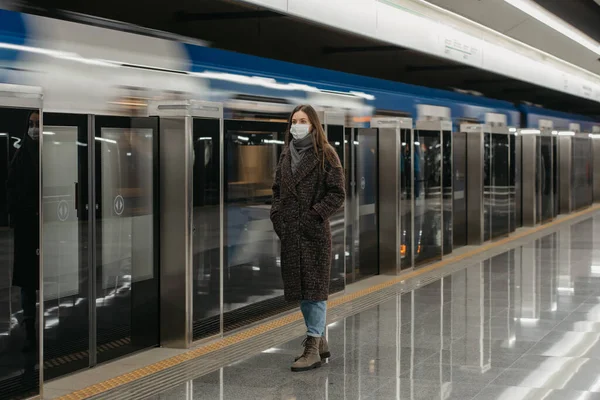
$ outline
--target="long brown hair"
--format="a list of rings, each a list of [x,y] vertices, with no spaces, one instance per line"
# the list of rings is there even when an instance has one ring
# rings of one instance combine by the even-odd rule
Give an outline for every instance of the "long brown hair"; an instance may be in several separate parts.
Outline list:
[[[313,146],[316,155],[321,157],[322,164],[322,168],[324,168],[326,158],[331,164],[335,165],[338,164],[338,159],[334,149],[331,146],[328,141],[316,111],[311,105],[305,104],[304,105],[300,105],[294,108],[289,117],[287,131],[285,137],[285,142],[288,146],[292,138],[290,131],[294,114],[300,111],[304,112],[307,116],[313,129],[311,133],[313,136]]]

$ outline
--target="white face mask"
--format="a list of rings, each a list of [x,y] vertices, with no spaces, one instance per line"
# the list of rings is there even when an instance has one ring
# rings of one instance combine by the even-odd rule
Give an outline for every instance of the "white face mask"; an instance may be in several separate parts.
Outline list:
[[[28,135],[29,135],[31,139],[36,140],[39,138],[39,128],[35,128],[33,127],[28,129]]]
[[[306,137],[310,132],[310,125],[308,124],[295,124],[291,126],[290,131],[295,140],[300,140]]]

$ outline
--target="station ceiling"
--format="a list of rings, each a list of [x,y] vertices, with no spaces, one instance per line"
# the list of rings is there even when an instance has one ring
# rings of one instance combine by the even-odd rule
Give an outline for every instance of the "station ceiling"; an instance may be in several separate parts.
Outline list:
[[[72,20],[80,19],[74,12],[123,22],[204,40],[214,47],[281,60],[420,85],[452,90],[456,89],[480,93],[485,96],[517,103],[527,102],[562,111],[600,116],[600,105],[597,103],[461,64],[329,28],[233,0],[104,0],[100,2],[80,0],[29,0],[20,2],[22,9],[29,12]],[[440,5],[478,3],[505,3],[500,0],[429,0]],[[600,10],[593,0],[535,0],[541,3],[582,3],[589,2]],[[593,29],[600,37],[600,25],[588,19],[589,29],[588,36]],[[577,12],[571,11],[571,18],[576,18]]]
[[[503,0],[426,0],[429,2],[493,29],[515,39],[600,75],[600,66],[599,55],[580,45]],[[596,41],[600,42],[600,0],[533,0],[538,4]]]

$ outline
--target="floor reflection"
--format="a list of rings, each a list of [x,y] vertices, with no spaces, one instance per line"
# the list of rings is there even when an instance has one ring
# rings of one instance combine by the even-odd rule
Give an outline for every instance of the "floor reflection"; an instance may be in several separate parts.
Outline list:
[[[600,295],[600,250],[594,249],[600,238],[600,216],[565,228],[541,239],[466,268],[435,282],[330,325],[327,332],[333,356],[322,369],[295,375],[288,370],[293,358],[298,352],[301,339],[297,338],[177,387],[148,398],[154,400],[173,399],[479,399],[600,399]]]

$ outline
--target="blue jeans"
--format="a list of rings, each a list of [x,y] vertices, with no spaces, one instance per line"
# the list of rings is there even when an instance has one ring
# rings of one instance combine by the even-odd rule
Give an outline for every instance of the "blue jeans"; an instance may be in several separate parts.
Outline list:
[[[302,300],[300,304],[300,308],[304,317],[305,322],[307,329],[307,336],[321,337],[325,334],[327,302],[323,301],[316,301]]]

